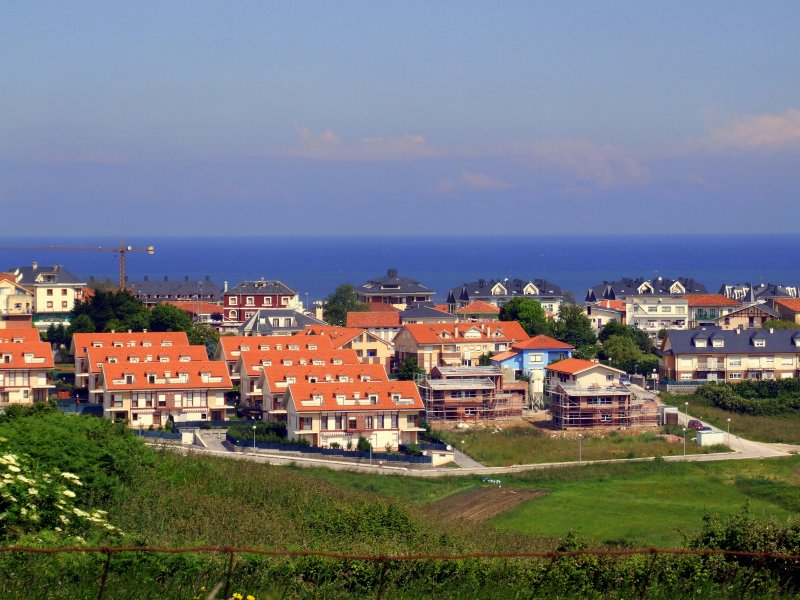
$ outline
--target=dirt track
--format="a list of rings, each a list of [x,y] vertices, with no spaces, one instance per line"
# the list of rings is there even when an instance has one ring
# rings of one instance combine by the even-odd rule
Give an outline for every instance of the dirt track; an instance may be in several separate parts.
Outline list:
[[[549,490],[523,490],[491,486],[468,492],[451,496],[427,506],[431,513],[443,520],[462,520],[474,523],[484,522],[523,502],[541,497],[547,494]]]

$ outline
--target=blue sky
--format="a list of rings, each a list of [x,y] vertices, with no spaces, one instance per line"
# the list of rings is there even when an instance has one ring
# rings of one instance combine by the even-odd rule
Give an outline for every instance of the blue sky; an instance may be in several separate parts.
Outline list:
[[[781,2],[379,2],[88,2],[52,3],[6,0],[0,9],[0,235],[63,233],[67,222],[77,234],[169,234],[550,233],[693,232],[797,232],[800,211],[800,2]]]

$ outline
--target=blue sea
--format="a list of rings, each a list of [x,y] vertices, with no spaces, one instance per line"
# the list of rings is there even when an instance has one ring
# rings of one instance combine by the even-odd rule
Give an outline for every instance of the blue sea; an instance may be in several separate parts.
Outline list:
[[[262,278],[279,279],[312,300],[324,298],[341,283],[360,284],[395,267],[401,276],[415,279],[437,292],[436,300],[445,300],[448,289],[481,278],[545,278],[574,293],[580,302],[587,288],[603,281],[627,277],[692,277],[705,284],[710,292],[716,292],[723,283],[751,282],[800,283],[800,241],[796,235],[686,235],[582,236],[489,236],[395,237],[389,236],[337,237],[126,237],[125,243],[134,247],[155,246],[155,255],[136,252],[127,254],[127,272],[129,279],[201,279],[207,276],[221,285],[227,281],[232,287],[241,281]],[[0,270],[32,263],[59,264],[79,276],[118,279],[118,261],[112,252],[83,251],[79,248],[118,247],[120,238],[84,237],[10,238],[0,239]],[[62,245],[76,250],[29,250],[20,247]]]

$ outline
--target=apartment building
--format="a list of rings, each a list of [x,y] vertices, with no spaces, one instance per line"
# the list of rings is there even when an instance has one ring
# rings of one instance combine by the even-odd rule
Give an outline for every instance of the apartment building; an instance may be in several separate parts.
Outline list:
[[[48,379],[48,372],[55,367],[49,343],[38,341],[38,332],[32,328],[28,330],[13,330],[12,336],[0,336],[0,408],[15,404],[31,404],[36,401],[45,401],[53,388]],[[15,334],[23,331],[27,333],[19,335]]]

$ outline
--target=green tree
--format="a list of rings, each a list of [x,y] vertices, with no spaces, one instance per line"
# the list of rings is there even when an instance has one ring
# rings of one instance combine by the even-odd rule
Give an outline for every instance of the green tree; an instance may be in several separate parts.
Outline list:
[[[81,314],[74,318],[71,322],[67,330],[67,334],[70,340],[71,340],[73,333],[92,333],[96,331],[95,325],[91,318],[86,314]]]
[[[323,306],[323,319],[331,325],[346,326],[347,312],[359,312],[367,310],[367,306],[357,299],[355,288],[350,284],[346,283],[339,286],[325,299]]]
[[[146,306],[128,291],[115,290],[111,291],[99,290],[85,300],[76,303],[71,313],[71,321],[73,325],[79,317],[87,317],[91,322],[91,328],[85,319],[81,320],[81,329],[73,328],[69,333],[70,337],[73,332],[106,331],[111,329],[141,331],[149,326],[149,311]],[[109,327],[109,321],[113,320],[112,327]]]
[[[193,326],[192,320],[188,313],[173,305],[161,303],[154,307],[150,314],[150,327],[152,331],[163,332],[174,332],[179,331],[190,332]]]
[[[371,442],[367,439],[363,437],[359,437],[356,448],[360,452],[365,452],[365,453],[370,451],[372,447]]]
[[[591,322],[580,306],[561,304],[558,316],[553,323],[553,336],[577,348],[584,346],[595,344],[597,340],[597,337],[592,329]]]
[[[214,355],[220,336],[217,330],[202,323],[195,323],[188,333],[189,343],[193,345],[204,345],[209,358]]]
[[[524,330],[531,336],[550,333],[550,323],[544,310],[539,302],[530,298],[516,297],[502,306],[499,316],[499,320],[504,321],[518,321]]]
[[[484,353],[479,356],[478,362],[479,366],[491,366],[491,358],[494,353],[490,351],[485,353]]]
[[[763,329],[800,329],[800,323],[796,323],[792,321],[772,319],[763,322]]]
[[[631,338],[624,335],[613,335],[605,341],[602,347],[603,352],[607,358],[617,364],[628,361],[634,362],[641,358],[642,354],[637,345]]]
[[[414,380],[419,376],[423,375],[424,371],[419,366],[417,359],[411,356],[407,356],[400,364],[398,368],[398,379],[400,380],[409,381]]]
[[[598,334],[598,340],[602,343],[614,335],[626,335],[627,331],[627,327],[618,321],[609,321],[602,328]]]

